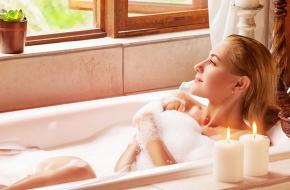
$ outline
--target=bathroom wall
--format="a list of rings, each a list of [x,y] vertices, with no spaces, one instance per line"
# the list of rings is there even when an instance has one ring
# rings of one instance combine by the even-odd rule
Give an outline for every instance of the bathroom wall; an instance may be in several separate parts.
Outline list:
[[[78,48],[60,51],[50,51],[37,54],[24,53],[23,55],[15,56],[8,56],[0,55],[0,112],[59,104],[117,96],[152,90],[158,90],[170,87],[178,86],[182,81],[191,80],[194,75],[193,68],[194,64],[207,57],[210,47],[210,40],[208,35],[204,35],[198,36],[194,35],[181,38],[165,38],[158,40],[143,40],[132,43],[124,43],[124,40],[109,46],[84,48]]]

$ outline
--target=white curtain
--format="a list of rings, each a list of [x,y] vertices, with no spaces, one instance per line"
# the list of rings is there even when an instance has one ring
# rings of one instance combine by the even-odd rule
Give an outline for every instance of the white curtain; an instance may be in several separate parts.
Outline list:
[[[238,34],[238,27],[237,29],[238,18],[236,12],[233,8],[234,0],[208,0],[209,17],[210,31],[210,35],[212,46],[213,47],[220,42],[227,36],[231,34]],[[260,4],[264,6],[262,10],[256,15],[255,20],[256,23],[255,38],[256,39],[261,42],[269,48],[271,44],[270,38],[271,40],[271,35],[273,23],[272,5],[272,1],[268,0],[260,0]]]

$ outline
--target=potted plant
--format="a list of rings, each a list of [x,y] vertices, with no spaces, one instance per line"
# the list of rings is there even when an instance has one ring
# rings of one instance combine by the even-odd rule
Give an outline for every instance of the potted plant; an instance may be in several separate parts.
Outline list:
[[[11,10],[7,11],[3,9],[0,13],[0,51],[3,53],[7,53],[11,54],[16,53],[22,53],[24,49],[26,36],[27,26],[27,20],[22,10]]]

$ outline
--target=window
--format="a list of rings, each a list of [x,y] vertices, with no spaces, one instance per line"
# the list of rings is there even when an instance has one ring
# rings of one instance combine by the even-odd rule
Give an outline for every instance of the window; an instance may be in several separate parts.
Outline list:
[[[6,9],[23,9],[28,19],[28,30],[27,45],[86,39],[102,37],[106,36],[119,37],[175,31],[208,27],[207,0],[24,0],[6,0],[0,2],[0,7]]]
[[[131,0],[123,2],[123,6],[127,13],[126,16],[122,15],[122,17],[125,21],[120,27],[121,33],[120,31],[119,36],[135,35],[141,34],[163,32],[177,31],[182,30],[202,28],[208,27],[208,21],[207,0]]]
[[[106,25],[106,31],[109,36],[116,37],[121,37],[155,33],[176,31],[209,27],[208,26],[208,19],[207,0],[109,0],[105,2],[106,13],[104,18]],[[76,0],[69,0],[74,1]]]
[[[102,26],[100,22],[96,17],[100,17],[101,11],[96,6],[100,4],[100,0],[96,1],[90,1],[94,4],[90,6],[90,11],[80,9],[78,10],[71,8],[69,0],[6,0],[4,1],[0,1],[0,7],[6,9],[23,9],[28,20],[27,42],[25,43],[28,45],[66,41],[78,40],[85,39],[101,37],[105,36],[105,32],[102,31]],[[85,3],[89,1],[78,0],[74,2],[86,4]],[[91,11],[95,6],[95,11]]]

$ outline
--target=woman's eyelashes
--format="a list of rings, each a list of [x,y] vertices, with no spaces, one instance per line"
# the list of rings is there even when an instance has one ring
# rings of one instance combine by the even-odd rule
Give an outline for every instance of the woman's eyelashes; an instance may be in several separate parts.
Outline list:
[[[211,65],[216,66],[216,63],[210,58],[208,61]]]

